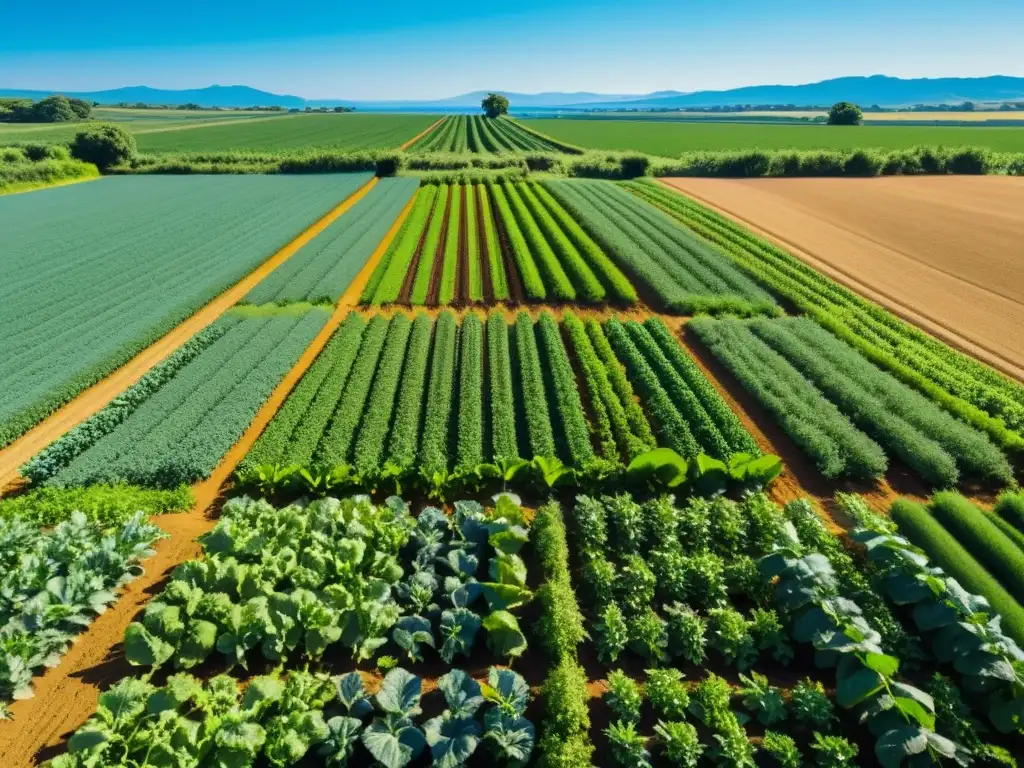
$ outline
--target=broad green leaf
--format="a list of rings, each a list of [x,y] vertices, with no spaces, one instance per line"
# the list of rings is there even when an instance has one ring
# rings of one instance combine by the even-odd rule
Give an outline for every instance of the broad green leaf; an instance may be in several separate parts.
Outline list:
[[[410,717],[420,714],[421,710],[419,706],[422,687],[421,679],[402,668],[397,668],[388,672],[384,679],[381,689],[376,695],[376,701],[379,708],[386,713],[406,717]]]
[[[403,768],[423,751],[426,742],[422,731],[415,727],[410,719],[389,713],[385,718],[375,720],[362,734],[362,741],[375,760],[386,768]]]
[[[438,680],[438,687],[444,696],[449,709],[454,717],[472,717],[484,701],[480,684],[460,669],[452,669]]]
[[[521,631],[516,617],[507,611],[494,611],[483,620],[483,626],[488,632],[488,646],[496,656],[513,658],[522,654],[527,648],[526,638]]]
[[[135,666],[151,666],[156,667],[165,663],[174,653],[174,646],[153,635],[141,623],[133,622],[126,628],[124,642],[126,659]]]
[[[460,768],[478,747],[482,728],[472,717],[454,717],[446,713],[425,722],[424,730],[426,741],[430,746],[433,759],[433,765],[437,768]]]

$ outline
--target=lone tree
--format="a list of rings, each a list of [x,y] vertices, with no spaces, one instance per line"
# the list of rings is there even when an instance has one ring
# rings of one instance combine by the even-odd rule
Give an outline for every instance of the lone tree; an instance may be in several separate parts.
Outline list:
[[[497,93],[490,93],[482,101],[481,106],[487,116],[491,118],[496,118],[501,115],[508,113],[509,106],[509,102],[507,98]]]
[[[861,125],[863,118],[863,114],[861,109],[857,105],[850,102],[843,101],[833,105],[829,111],[827,122],[830,125]]]
[[[77,120],[77,115],[68,99],[61,95],[53,95],[44,98],[34,105],[33,109],[36,122],[67,122]]]
[[[116,125],[100,123],[76,135],[70,146],[72,155],[77,159],[95,164],[99,169],[104,170],[132,158],[136,151],[136,143],[133,136]]]

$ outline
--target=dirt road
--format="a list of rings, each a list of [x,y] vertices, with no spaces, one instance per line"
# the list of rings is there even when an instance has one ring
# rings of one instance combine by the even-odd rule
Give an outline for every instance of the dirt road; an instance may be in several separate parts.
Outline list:
[[[663,181],[760,232],[844,284],[956,346],[1016,378],[1024,378],[1024,270],[1024,177],[951,176],[947,177],[893,177],[862,179],[714,179],[676,178]]]

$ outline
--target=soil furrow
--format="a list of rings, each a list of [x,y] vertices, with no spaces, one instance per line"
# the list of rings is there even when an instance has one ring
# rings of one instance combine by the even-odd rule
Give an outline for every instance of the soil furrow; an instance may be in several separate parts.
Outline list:
[[[425,222],[418,242],[413,257],[411,261],[400,292],[397,303],[407,305],[411,305],[411,296],[420,260],[422,256],[423,247],[428,233],[433,214],[433,206],[431,212]]]
[[[509,298],[511,304],[518,304],[524,302],[524,291],[521,279],[517,269],[504,223],[497,211],[492,208],[492,212],[498,236],[499,244],[509,289]]]
[[[432,306],[439,306],[439,293],[444,263],[451,218],[452,201],[455,195],[449,194],[443,214],[443,220],[436,250],[434,256],[430,281],[428,286],[425,304]]]
[[[457,268],[456,279],[457,283],[456,298],[456,306],[464,306],[470,303],[469,259],[468,252],[468,230],[467,201],[467,184],[460,185],[461,193],[461,209],[462,213],[460,220]]]
[[[488,246],[488,239],[486,235],[483,207],[479,199],[480,195],[486,194],[483,185],[472,185],[473,194],[479,195],[475,208],[477,224],[478,255],[483,285],[483,297],[485,302],[494,303],[493,280],[490,267],[490,252]]]

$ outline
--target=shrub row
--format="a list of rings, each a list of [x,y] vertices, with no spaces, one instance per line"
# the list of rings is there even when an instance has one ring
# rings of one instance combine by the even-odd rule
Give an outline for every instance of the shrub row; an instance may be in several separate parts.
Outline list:
[[[388,461],[400,469],[407,469],[413,466],[417,452],[422,411],[427,381],[429,355],[434,327],[434,322],[424,314],[419,314],[414,321],[401,378],[401,384],[388,449]]]
[[[514,334],[516,346],[516,356],[519,366],[521,394],[530,450],[533,456],[556,457],[556,452],[547,399],[545,393],[542,368],[532,322],[528,314],[521,312],[515,317]]]
[[[386,338],[373,379],[373,385],[361,417],[358,436],[354,449],[354,466],[358,472],[365,473],[373,470],[381,463],[394,409],[396,396],[411,330],[412,322],[404,315],[396,315],[389,324]]]
[[[410,300],[412,304],[422,305],[426,302],[435,260],[439,250],[443,245],[441,241],[441,236],[444,226],[452,189],[451,185],[443,185],[438,188],[432,209],[429,222],[419,250],[419,258],[412,286]]]
[[[522,282],[525,293],[528,298],[542,301],[548,297],[542,278],[525,239],[516,221],[502,186],[497,184],[487,184],[496,215],[500,218]]]
[[[477,314],[468,314],[463,319],[460,332],[461,338],[457,450],[457,468],[470,470],[484,461],[483,426],[483,323]]]
[[[438,188],[434,186],[419,187],[412,209],[407,217],[399,234],[393,241],[378,267],[374,272],[361,298],[363,302],[377,304],[392,303],[398,300],[405,279],[428,222]]]
[[[534,263],[539,267],[545,288],[552,298],[565,301],[572,301],[576,299],[576,291],[551,246],[544,236],[538,223],[530,213],[520,194],[519,186],[505,182],[501,187],[516,219],[515,227],[522,235]],[[513,229],[506,218],[505,223],[506,229]],[[505,210],[499,206],[503,216]],[[492,192],[497,186],[491,186]]]
[[[549,311],[541,314],[536,326],[543,352],[543,365],[551,380],[557,417],[571,462],[575,466],[582,467],[595,456],[590,440],[587,420],[575,379],[575,375],[560,334],[558,325]]]
[[[603,364],[610,383],[624,410],[629,429],[646,450],[653,448],[656,444],[650,425],[634,394],[633,389],[623,369],[623,365],[616,357],[599,323],[593,319],[588,319],[585,324],[588,336],[600,361]]]
[[[502,459],[513,460],[519,457],[512,376],[512,367],[509,346],[509,330],[501,313],[494,310],[489,316],[487,322],[488,368],[490,388],[489,393],[491,412],[492,447],[494,460],[499,463]]]
[[[420,470],[429,477],[435,473],[446,473],[449,468],[449,423],[454,393],[458,335],[458,327],[455,314],[445,311],[440,314],[436,322],[434,346],[425,412],[425,420],[420,451]]]

